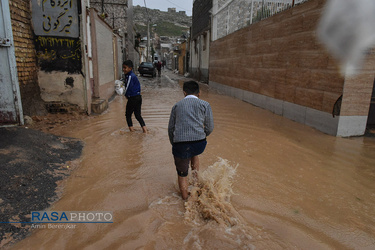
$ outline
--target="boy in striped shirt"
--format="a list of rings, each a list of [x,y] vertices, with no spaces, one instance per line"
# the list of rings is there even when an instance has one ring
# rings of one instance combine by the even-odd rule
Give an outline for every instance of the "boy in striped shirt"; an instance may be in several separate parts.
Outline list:
[[[188,197],[188,188],[187,177],[190,162],[192,170],[199,170],[199,160],[198,155],[203,153],[207,144],[206,137],[212,132],[214,127],[212,110],[209,103],[200,99],[199,100],[200,92],[198,83],[194,81],[189,81],[184,83],[183,87],[183,91],[185,98],[175,104],[172,109],[168,127],[168,133],[170,141],[172,145],[172,151],[178,176],[178,180],[181,196],[185,201]]]

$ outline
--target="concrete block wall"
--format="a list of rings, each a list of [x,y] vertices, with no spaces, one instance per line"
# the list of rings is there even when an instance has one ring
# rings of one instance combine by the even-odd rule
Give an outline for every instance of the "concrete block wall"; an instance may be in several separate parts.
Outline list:
[[[212,21],[214,26],[221,27],[217,29],[213,28],[213,40],[223,37],[240,29],[249,25],[250,23],[251,11],[251,7],[252,1],[234,0],[213,0],[213,17]],[[258,4],[255,1],[254,4]]]
[[[118,56],[120,56],[115,52],[119,49],[116,47],[118,43],[121,38],[113,34],[111,27],[103,20],[97,14],[96,10],[91,9],[92,15],[92,20],[91,27],[95,27],[91,34],[93,36],[95,36],[92,50],[95,50],[94,56],[94,86],[97,90],[95,98],[103,99],[108,101],[115,93],[114,84],[115,80],[121,76],[121,72],[117,72],[117,69],[122,68],[119,64]],[[93,26],[93,21],[95,23]]]
[[[115,81],[114,64],[114,48],[112,30],[108,29],[108,27],[103,23],[98,21],[96,22],[97,50],[98,55],[99,79],[99,85],[103,85],[111,81]]]
[[[309,125],[329,134],[346,136],[363,134],[366,125],[363,115],[368,113],[368,106],[370,101],[371,91],[374,75],[374,69],[372,60],[368,61],[363,71],[353,79],[341,75],[339,67],[337,63],[319,42],[316,38],[316,29],[325,1],[321,0],[311,0],[302,4],[268,18],[262,21],[239,30],[227,36],[212,42],[210,48],[209,80],[211,86],[216,87],[231,95],[299,122]],[[347,132],[341,133],[338,125],[346,118],[342,116],[360,116],[361,125],[352,131],[348,122],[344,122]],[[343,99],[340,117],[332,117],[332,111],[335,103],[343,93]],[[363,94],[359,95],[353,88],[360,88]]]

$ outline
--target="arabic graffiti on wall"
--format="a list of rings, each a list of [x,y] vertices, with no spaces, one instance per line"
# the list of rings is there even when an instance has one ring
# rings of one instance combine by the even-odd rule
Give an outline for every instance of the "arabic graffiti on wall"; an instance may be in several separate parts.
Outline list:
[[[79,38],[79,30],[78,15],[77,0],[32,0],[32,17],[34,29],[34,34],[42,36],[53,36],[72,37]]]
[[[79,0],[32,0],[32,19],[34,30],[36,51],[39,65],[42,70],[48,72],[55,71],[63,71],[71,73],[81,73],[81,45],[79,37],[79,31],[78,4]]]
[[[40,66],[41,70],[48,72],[54,71],[65,71],[71,73],[81,73],[81,44],[79,38],[69,38],[53,37],[35,36],[35,44],[39,66]]]

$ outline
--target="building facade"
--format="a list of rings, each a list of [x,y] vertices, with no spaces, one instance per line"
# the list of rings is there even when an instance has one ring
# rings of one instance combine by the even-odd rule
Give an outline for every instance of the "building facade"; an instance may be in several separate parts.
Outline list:
[[[1,119],[0,124],[6,124],[11,120],[23,125],[23,114],[31,116],[36,115],[42,115],[48,112],[67,112],[74,111],[90,113],[100,113],[108,106],[108,102],[114,95],[114,81],[120,78],[122,71],[122,61],[132,53],[125,51],[125,37],[121,36],[119,30],[114,30],[110,23],[107,23],[98,11],[91,7],[88,0],[59,1],[15,0],[13,1],[1,1],[2,10],[6,15],[2,16],[3,20],[7,15],[12,22],[1,28],[12,31],[7,33],[9,43],[0,47],[2,65],[11,65],[3,75],[12,75],[13,86],[6,87],[10,90],[6,98],[0,99],[0,104],[6,108],[0,112]],[[14,118],[14,111],[19,113],[16,118],[8,119],[11,114]],[[6,51],[13,52],[14,64],[11,57]],[[13,93],[18,88],[20,93],[18,97]],[[127,36],[129,32],[125,31],[122,35]],[[8,82],[5,78],[1,77],[1,81]],[[134,39],[130,39],[130,43],[134,43]],[[12,112],[7,110],[12,108]],[[133,45],[129,46],[134,49]],[[20,105],[16,105],[19,101]]]
[[[99,16],[101,16],[104,20],[113,30],[113,32],[119,34],[122,38],[122,44],[121,48],[123,56],[122,61],[129,59],[133,61],[137,66],[139,59],[139,54],[135,47],[135,34],[133,20],[133,0],[90,0],[90,6],[98,11]]]
[[[193,2],[193,6],[192,25],[191,29],[190,52],[190,63],[189,70],[190,76],[199,81],[205,82],[209,82],[209,60],[210,52],[211,30],[211,16],[210,12],[212,8],[212,0],[196,0]]]

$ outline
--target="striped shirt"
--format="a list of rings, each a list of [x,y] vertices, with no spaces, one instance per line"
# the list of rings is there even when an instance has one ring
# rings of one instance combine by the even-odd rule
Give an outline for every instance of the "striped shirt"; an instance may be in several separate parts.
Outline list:
[[[169,138],[171,143],[184,142],[189,142],[203,140],[212,132],[214,127],[212,110],[209,103],[193,95],[189,95],[174,105],[171,111],[169,123],[168,128],[168,132]]]

